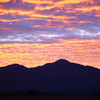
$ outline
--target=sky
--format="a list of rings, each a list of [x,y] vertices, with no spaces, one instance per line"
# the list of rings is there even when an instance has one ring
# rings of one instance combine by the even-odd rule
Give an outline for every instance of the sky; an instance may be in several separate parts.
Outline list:
[[[17,63],[24,65],[28,67],[34,67],[42,65],[46,63],[55,61],[59,59],[64,59],[68,60],[72,62],[79,63],[84,65],[88,65],[100,68],[100,15],[100,0],[0,0],[0,66],[5,66],[10,64]]]

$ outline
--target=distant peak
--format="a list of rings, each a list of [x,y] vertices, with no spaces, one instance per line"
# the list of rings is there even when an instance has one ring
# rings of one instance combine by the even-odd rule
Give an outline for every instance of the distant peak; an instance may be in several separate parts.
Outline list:
[[[11,64],[13,65],[9,65],[5,67],[12,68],[20,68],[18,69],[23,68],[27,68],[25,66],[18,64]]]
[[[64,59],[60,59],[56,61],[68,62],[70,62]]]
[[[13,65],[8,65],[11,66],[23,66],[19,64],[11,64]]]
[[[64,59],[60,59],[55,62],[57,63],[68,63],[70,62]]]

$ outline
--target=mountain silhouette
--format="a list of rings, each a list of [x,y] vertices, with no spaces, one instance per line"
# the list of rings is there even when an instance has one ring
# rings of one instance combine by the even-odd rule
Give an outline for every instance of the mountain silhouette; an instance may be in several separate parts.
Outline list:
[[[0,70],[0,91],[15,91],[22,90],[26,91],[32,89],[36,89],[43,92],[51,92],[57,90],[59,90],[68,93],[75,93],[86,94],[91,93],[97,90],[100,90],[100,69],[95,68],[90,66],[85,66],[78,64],[69,62],[69,61],[62,59],[60,59],[55,62],[51,63],[48,63],[42,66],[40,66],[33,68],[26,68],[25,66],[17,64],[10,65],[5,67],[1,67]]]

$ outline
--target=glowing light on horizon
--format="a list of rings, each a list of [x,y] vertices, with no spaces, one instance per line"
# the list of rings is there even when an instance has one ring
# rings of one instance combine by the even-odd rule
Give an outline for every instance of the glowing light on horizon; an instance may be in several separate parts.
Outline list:
[[[24,65],[28,67],[34,67],[42,65],[46,63],[53,62],[57,60],[62,58],[63,59],[69,60],[69,61],[82,64],[84,65],[88,65],[93,66],[99,68],[100,64],[99,62],[100,60],[100,42],[99,38],[98,40],[91,39],[93,40],[80,40],[76,39],[68,40],[64,40],[60,39],[59,42],[59,43],[44,44],[30,43],[15,43],[7,44],[9,43],[4,44],[0,44],[0,66],[5,66],[11,64],[16,63]]]

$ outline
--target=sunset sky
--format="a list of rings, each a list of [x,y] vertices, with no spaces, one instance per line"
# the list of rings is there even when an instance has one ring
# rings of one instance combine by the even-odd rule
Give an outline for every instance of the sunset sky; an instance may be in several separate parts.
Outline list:
[[[29,67],[34,67],[42,65],[46,63],[53,62],[59,59],[65,59],[70,61],[71,62],[79,63],[80,64],[93,66],[99,68],[100,68],[100,0],[0,0],[0,67],[15,63],[21,64],[26,66]]]

